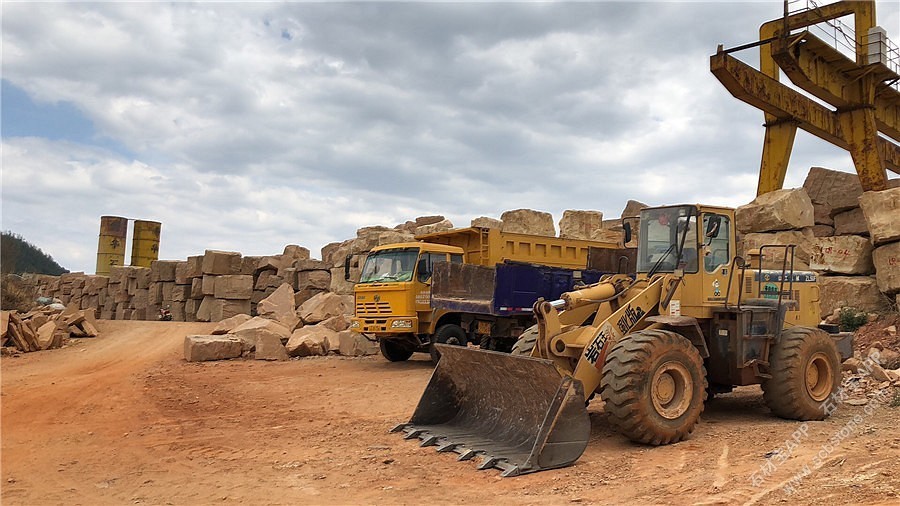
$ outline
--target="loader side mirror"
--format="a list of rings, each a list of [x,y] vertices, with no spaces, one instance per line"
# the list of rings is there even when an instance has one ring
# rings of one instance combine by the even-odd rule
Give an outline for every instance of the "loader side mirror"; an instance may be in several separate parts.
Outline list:
[[[721,217],[717,215],[709,215],[705,235],[705,237],[710,239],[715,238],[718,236],[721,224]]]
[[[349,281],[350,279],[350,275],[351,257],[353,256],[348,254],[345,258],[344,265],[344,277],[345,281]]]
[[[626,221],[623,225],[624,233],[624,243],[627,244],[631,242],[632,238],[632,232],[631,223]]]

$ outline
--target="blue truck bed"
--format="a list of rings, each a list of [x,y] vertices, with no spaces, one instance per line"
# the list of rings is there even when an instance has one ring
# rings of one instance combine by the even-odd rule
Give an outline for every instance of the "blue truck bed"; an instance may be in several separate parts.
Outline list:
[[[441,262],[435,264],[432,287],[432,307],[456,312],[500,316],[530,315],[535,301],[539,298],[555,300],[563,293],[572,290],[575,283],[579,281],[588,284],[596,283],[604,272],[593,270],[577,270],[513,262],[507,262],[491,267],[476,265]]]

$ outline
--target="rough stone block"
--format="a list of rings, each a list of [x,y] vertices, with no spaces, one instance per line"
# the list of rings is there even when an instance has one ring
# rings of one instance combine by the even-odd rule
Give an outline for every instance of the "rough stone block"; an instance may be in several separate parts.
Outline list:
[[[253,318],[246,314],[239,314],[220,321],[211,333],[213,335],[222,335],[230,333],[237,327]]]
[[[185,337],[184,344],[184,357],[186,361],[193,362],[228,359],[241,357],[241,341],[235,337],[225,336],[199,335],[190,335]]]
[[[191,284],[174,284],[172,292],[172,301],[178,301],[183,302],[191,298]]]
[[[738,207],[735,211],[735,219],[737,230],[742,233],[761,232],[770,232],[797,229],[814,226],[814,211],[812,202],[804,189],[785,189],[766,193],[757,197],[749,204]]]
[[[208,275],[204,275],[202,279],[201,292],[204,296],[209,295],[215,295],[215,288],[216,280],[218,276]]]
[[[879,245],[900,240],[900,187],[876,192],[865,192],[859,199],[860,205],[868,230],[875,245]]]
[[[339,354],[345,356],[364,356],[377,354],[379,351],[379,345],[370,341],[360,334],[350,330],[340,331],[338,336],[339,344]]]
[[[249,299],[245,300],[225,299],[214,299],[210,311],[210,322],[217,322],[229,318],[238,314],[250,314],[251,304]]]
[[[286,348],[289,355],[293,357],[299,357],[321,355],[326,355],[329,351],[329,344],[336,341],[337,333],[330,329],[316,326],[309,326],[295,330],[288,341]]]
[[[815,203],[830,205],[832,215],[857,207],[859,197],[863,192],[857,175],[845,172],[836,171],[820,167],[812,167],[803,185],[811,200]]]
[[[276,335],[269,332],[260,332],[257,337],[254,354],[255,360],[280,361],[288,360],[289,358],[287,351],[280,338]]]
[[[203,274],[220,275],[239,274],[241,267],[241,254],[238,252],[233,252],[213,250],[206,250],[202,261],[201,268]]]
[[[300,318],[296,315],[296,309],[294,303],[294,289],[285,282],[270,295],[258,303],[257,308],[257,315],[278,321],[286,327],[291,330],[297,327],[300,322]]]
[[[215,278],[214,296],[219,299],[239,299],[250,300],[253,289],[253,277],[250,275],[223,275]]]
[[[176,284],[190,284],[191,277],[189,274],[190,269],[188,261],[177,261],[175,268],[175,280]]]
[[[856,235],[815,238],[810,261],[810,268],[814,270],[840,274],[847,274],[868,275],[874,272],[872,257],[873,248],[868,239]]]
[[[212,307],[216,299],[212,295],[208,295],[203,297],[203,298],[197,309],[196,316],[197,320],[203,322],[207,322],[211,321]],[[220,318],[214,321],[220,321],[225,318]]]
[[[178,261],[158,260],[151,261],[150,274],[150,281],[165,281],[174,282],[176,277],[175,273]]]
[[[310,289],[327,290],[331,285],[331,273],[326,270],[305,270],[297,273],[297,289]]]
[[[880,246],[874,250],[873,259],[875,266],[877,283],[880,290],[889,295],[895,294],[900,292],[900,242],[894,242],[892,243]]]
[[[516,233],[556,237],[556,231],[551,213],[527,209],[518,209],[504,212],[501,216],[502,226],[502,231],[508,233]]]
[[[875,278],[867,276],[818,276],[818,282],[820,289],[820,313],[823,318],[841,307],[852,307],[865,311],[881,311],[886,308],[888,300],[879,290]]]
[[[769,233],[748,233],[742,237],[740,250],[745,258],[750,249],[757,249],[765,245],[795,245],[794,270],[808,269],[815,239],[810,227],[799,231],[784,231]],[[784,249],[768,248],[762,252],[767,256],[762,265],[766,268],[781,268],[784,257]]]
[[[197,278],[193,278],[191,282],[190,298],[195,299],[202,299],[204,295],[202,288],[203,284],[203,280],[202,276]],[[214,285],[213,287],[213,293],[214,291]]]
[[[305,324],[315,324],[332,317],[348,313],[352,311],[352,306],[347,306],[344,298],[339,295],[332,293],[326,292],[317,295],[305,302],[298,310],[298,314]]]
[[[869,233],[863,212],[860,208],[856,208],[834,215],[834,221],[835,235],[864,235],[868,237]]]
[[[498,219],[487,217],[481,216],[483,217],[478,217],[471,220],[470,225],[471,227],[476,228],[502,229],[502,221]]]
[[[310,259],[305,260],[298,260],[293,263],[293,265],[297,270],[299,272],[315,270],[329,270],[332,266],[326,262],[318,260]]]
[[[584,210],[565,210],[562,218],[559,223],[559,238],[565,238],[587,240],[592,239],[595,231],[602,230],[603,215],[600,211]]]
[[[435,223],[426,225],[418,226],[415,231],[415,236],[425,235],[447,231],[453,229],[453,223],[449,220],[445,220]]]

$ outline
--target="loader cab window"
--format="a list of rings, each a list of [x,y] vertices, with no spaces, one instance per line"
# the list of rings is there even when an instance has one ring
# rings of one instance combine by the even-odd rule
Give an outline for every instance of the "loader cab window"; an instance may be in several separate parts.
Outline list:
[[[416,277],[419,282],[425,283],[429,281],[432,276],[434,263],[443,261],[447,261],[447,255],[444,253],[423,253],[419,258]]]
[[[450,262],[453,263],[460,264],[464,263],[463,260],[463,255],[461,254],[451,254],[450,257]]]
[[[697,219],[697,211],[692,205],[642,210],[640,223],[641,229],[638,250],[638,272],[673,272],[678,268],[687,273],[696,273],[699,269]]]
[[[703,228],[707,237],[704,238],[704,267],[705,271],[710,273],[716,271],[722,267],[728,265],[731,260],[730,243],[730,221],[728,217],[724,215],[712,214],[706,214],[704,217],[704,224]],[[718,220],[718,228],[714,225]],[[712,220],[713,226],[709,225]]]
[[[368,255],[362,269],[359,283],[411,281],[419,251],[419,248],[403,248],[399,249],[377,251]]]

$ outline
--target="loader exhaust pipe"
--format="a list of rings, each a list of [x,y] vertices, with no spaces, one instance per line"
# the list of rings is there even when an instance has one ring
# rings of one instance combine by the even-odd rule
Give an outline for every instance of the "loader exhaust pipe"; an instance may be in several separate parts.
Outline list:
[[[571,377],[559,373],[552,361],[438,344],[441,357],[411,419],[393,428],[391,432],[403,432],[406,439],[420,439],[422,446],[437,446],[437,452],[456,452],[459,460],[468,460],[477,456],[482,459],[477,469],[500,469],[504,477],[568,466],[579,458],[587,446],[591,427],[581,383]]]

